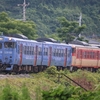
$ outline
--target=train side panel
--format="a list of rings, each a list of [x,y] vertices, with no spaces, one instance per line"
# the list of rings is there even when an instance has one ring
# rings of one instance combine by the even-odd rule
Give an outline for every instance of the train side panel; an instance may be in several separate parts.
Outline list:
[[[72,59],[72,66],[74,66],[80,68],[85,67],[86,68],[90,67],[91,68],[96,68],[100,67],[100,57],[99,56],[100,52],[99,48],[84,47],[75,47],[73,48]]]
[[[17,58],[17,64],[20,65],[33,65],[34,66],[41,65],[42,56],[40,55],[42,55],[41,52],[42,48],[42,44],[34,41],[31,42],[29,41],[24,42],[26,41],[22,42],[24,41],[18,41],[17,45],[18,43],[17,49],[18,53]]]
[[[43,60],[42,65],[51,66],[53,66],[51,65],[63,67],[70,66],[71,65],[71,61],[72,57],[71,52],[71,47],[67,45],[62,44],[50,43],[44,43],[43,46]]]

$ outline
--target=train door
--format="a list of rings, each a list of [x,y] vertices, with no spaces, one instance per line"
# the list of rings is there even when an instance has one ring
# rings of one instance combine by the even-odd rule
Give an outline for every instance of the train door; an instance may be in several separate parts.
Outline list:
[[[76,66],[81,67],[82,67],[82,50],[81,49],[77,49],[77,55]]]
[[[49,47],[48,56],[48,66],[50,66],[52,62],[52,47]]]
[[[37,43],[36,49],[37,51],[36,50],[36,55],[35,55],[37,59],[36,65],[37,64],[38,65],[42,65],[42,43]]]
[[[79,60],[80,64],[80,67],[82,67],[82,52],[81,48],[79,52],[80,54]]]
[[[72,66],[75,66],[76,62],[76,49],[77,51],[76,47],[73,47],[72,50]]]
[[[18,46],[19,50],[19,65],[22,65],[22,61],[23,53],[23,44],[21,42]]]
[[[64,67],[68,66],[67,65],[67,48],[65,48],[64,52],[65,50],[64,55]]]
[[[32,65],[36,66],[37,64],[37,59],[38,49],[38,45],[36,43],[34,50],[34,64]]]
[[[99,67],[100,69],[100,51],[97,51],[97,69]]]
[[[43,58],[42,63],[43,66],[47,66],[51,63],[47,60],[49,60],[49,54],[50,56],[49,51],[49,45],[50,47],[49,43],[47,46],[47,44],[43,44],[43,52],[42,56],[43,54],[42,60]]]

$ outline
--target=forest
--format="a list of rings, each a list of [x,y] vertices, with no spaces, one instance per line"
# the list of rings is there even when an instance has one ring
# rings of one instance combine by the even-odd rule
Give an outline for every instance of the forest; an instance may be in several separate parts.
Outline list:
[[[74,21],[78,22],[79,20],[80,13],[82,14],[82,18],[81,22],[82,26],[84,23],[86,26],[86,27],[81,33],[89,37],[93,35],[94,34],[98,36],[99,36],[100,26],[100,1],[98,0],[26,0],[26,4],[30,3],[28,4],[30,5],[26,6],[26,17],[27,21],[34,21],[34,22],[36,25],[37,34],[41,37],[44,37],[45,35],[49,35],[57,33],[57,28],[60,27],[60,24],[58,20],[60,17],[64,17],[69,21]],[[23,18],[22,13],[23,11],[22,6],[18,6],[18,4],[23,4],[24,0],[0,0],[0,12],[4,11],[5,12],[12,18],[20,20]]]

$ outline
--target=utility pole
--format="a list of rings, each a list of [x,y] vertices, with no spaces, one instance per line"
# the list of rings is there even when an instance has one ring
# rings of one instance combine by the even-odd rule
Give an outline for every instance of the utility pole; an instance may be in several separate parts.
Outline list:
[[[81,26],[82,14],[83,13],[80,13],[79,22],[79,26]]]
[[[23,8],[23,21],[26,21],[26,14],[25,16],[26,12],[26,6],[30,5],[29,4],[29,2],[27,5],[25,0],[24,0],[23,4],[18,4],[18,6],[22,6]]]

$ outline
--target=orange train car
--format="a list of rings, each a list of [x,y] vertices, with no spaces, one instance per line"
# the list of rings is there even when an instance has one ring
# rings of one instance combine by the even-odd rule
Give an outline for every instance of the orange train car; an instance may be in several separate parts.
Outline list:
[[[81,69],[87,69],[91,71],[96,71],[99,67],[100,69],[100,48],[93,46],[94,47],[90,46],[86,46],[78,45],[72,45],[71,43],[72,49],[72,63],[70,69],[70,70],[74,70],[72,69],[76,70],[80,68]]]

